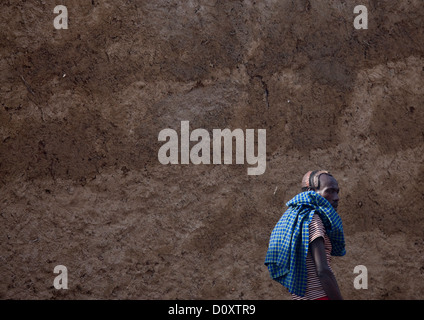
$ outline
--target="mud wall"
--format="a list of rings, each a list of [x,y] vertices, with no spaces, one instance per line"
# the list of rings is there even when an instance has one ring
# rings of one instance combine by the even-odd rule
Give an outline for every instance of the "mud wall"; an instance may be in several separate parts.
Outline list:
[[[271,230],[284,210],[284,204],[298,192],[302,175],[309,170],[323,168],[332,172],[341,187],[339,211],[345,228],[348,255],[333,259],[333,268],[345,299],[424,299],[423,217],[424,85],[423,29],[424,11],[421,1],[211,1],[63,1],[1,1],[0,89],[0,213],[2,245],[0,251],[0,298],[5,299],[291,299],[283,287],[270,279],[263,263]],[[248,164],[162,165],[158,160],[158,133],[167,127],[178,131],[182,120],[190,121],[190,129],[266,129],[266,172],[260,176],[247,175]],[[55,30],[53,9],[58,3],[68,7],[68,29]],[[355,30],[353,8],[361,3],[368,8],[368,29]],[[67,266],[69,290],[58,290],[53,287],[55,265]],[[368,269],[368,290],[355,290],[353,269],[360,264]]]

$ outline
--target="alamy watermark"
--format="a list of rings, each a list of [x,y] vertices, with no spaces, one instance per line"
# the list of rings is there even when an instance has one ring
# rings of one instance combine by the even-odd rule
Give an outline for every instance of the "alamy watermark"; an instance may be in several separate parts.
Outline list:
[[[66,266],[62,265],[56,265],[53,272],[60,275],[56,276],[53,282],[55,289],[68,289],[68,271]]]
[[[56,16],[53,22],[55,29],[68,29],[68,11],[66,6],[62,5],[58,5],[54,8],[53,12],[60,15]]]
[[[355,17],[353,24],[356,30],[357,29],[368,29],[368,11],[366,6],[362,5],[356,5],[353,11],[355,14],[359,13],[359,15]]]
[[[353,282],[354,286],[354,288],[358,290],[361,289],[368,289],[368,271],[366,266],[362,265],[356,265],[354,269],[354,274],[358,274],[360,275],[356,276]]]
[[[354,7],[353,14],[359,14],[355,18],[353,24],[355,29],[368,29],[368,11],[366,5],[357,5]],[[56,16],[53,22],[55,29],[68,29],[68,11],[66,6],[62,5],[57,5],[52,12],[60,15]]]
[[[233,138],[235,138],[235,164],[244,164],[245,160],[249,165],[256,165],[256,167],[246,169],[248,175],[260,175],[264,173],[266,169],[266,129],[257,129],[257,155],[255,155],[255,129],[246,129],[246,133],[241,129],[212,129],[212,138],[206,129],[200,128],[193,130],[190,134],[189,121],[181,121],[181,129],[180,138],[175,130],[168,128],[160,131],[158,137],[158,141],[167,141],[160,148],[158,152],[158,159],[161,164],[190,164],[188,163],[197,164],[233,164]],[[193,146],[190,151],[190,142],[198,142]],[[212,160],[211,157],[211,139],[212,141]],[[224,155],[222,160],[222,147]]]
[[[257,129],[257,153],[255,156],[255,129],[246,129],[245,132],[241,129],[212,129],[212,138],[206,129],[198,128],[190,132],[189,121],[181,121],[180,137],[175,130],[168,128],[160,131],[158,137],[158,141],[166,142],[160,148],[158,152],[158,159],[161,164],[190,164],[233,164],[233,143],[235,138],[235,164],[248,164],[254,166],[247,169],[247,175],[262,175],[266,169],[266,129]],[[53,9],[53,13],[58,15],[53,20],[54,28],[58,30],[63,29],[68,29],[68,11],[66,6],[62,5],[58,5]],[[353,13],[358,15],[354,18],[353,25],[355,29],[368,29],[368,11],[366,6],[362,5],[358,5],[354,7]],[[368,289],[368,273],[367,268],[363,265],[359,265],[354,268],[354,274],[358,274],[354,279],[353,284],[355,289]],[[68,271],[65,265],[57,265],[54,269],[54,273],[58,274],[54,279],[53,284],[56,289],[68,289]],[[190,142],[198,142],[194,145],[190,148]],[[212,147],[212,157],[211,154],[211,145]]]

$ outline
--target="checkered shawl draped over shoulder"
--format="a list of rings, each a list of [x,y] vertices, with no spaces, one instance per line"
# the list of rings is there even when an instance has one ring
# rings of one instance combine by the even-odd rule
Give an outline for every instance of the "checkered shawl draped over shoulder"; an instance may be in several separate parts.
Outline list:
[[[341,256],[345,255],[345,243],[342,222],[340,217],[332,206],[325,198],[313,191],[308,191],[299,194],[286,204],[288,208],[277,223],[271,234],[267,254],[265,260],[265,264],[268,268],[271,278],[279,282],[283,285],[288,288],[289,292],[297,295],[304,296],[306,290],[307,278],[306,260],[309,244],[309,225],[315,213],[319,214],[332,245],[332,250],[331,255],[336,256]]]

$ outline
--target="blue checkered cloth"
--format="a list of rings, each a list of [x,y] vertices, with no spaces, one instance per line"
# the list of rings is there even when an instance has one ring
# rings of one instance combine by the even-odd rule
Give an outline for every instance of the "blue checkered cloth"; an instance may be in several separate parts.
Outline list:
[[[265,260],[265,264],[268,268],[271,278],[277,281],[286,287],[290,292],[300,296],[304,296],[306,291],[307,277],[306,260],[309,244],[309,225],[315,213],[319,214],[332,245],[332,250],[331,255],[336,256],[342,256],[346,254],[344,236],[342,222],[340,217],[332,206],[324,197],[313,191],[309,191],[298,194],[286,204],[288,208],[277,223],[271,234],[267,254]]]

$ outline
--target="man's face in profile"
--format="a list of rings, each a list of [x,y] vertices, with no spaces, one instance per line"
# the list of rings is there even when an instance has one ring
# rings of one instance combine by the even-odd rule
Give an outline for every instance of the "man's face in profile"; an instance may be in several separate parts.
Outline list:
[[[339,198],[338,193],[339,193],[339,189],[338,184],[335,178],[326,174],[323,174],[319,177],[320,181],[320,189],[316,190],[316,192],[322,196],[327,200],[328,200],[335,210],[337,210]]]

